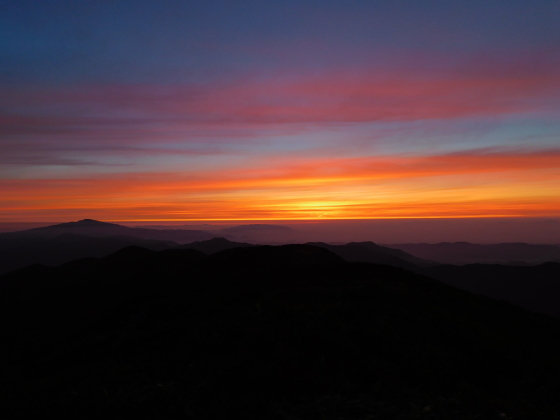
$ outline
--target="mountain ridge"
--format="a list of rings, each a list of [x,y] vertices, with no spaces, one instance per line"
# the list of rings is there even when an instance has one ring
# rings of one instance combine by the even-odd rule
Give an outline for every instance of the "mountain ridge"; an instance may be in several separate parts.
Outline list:
[[[435,244],[421,243],[396,244],[386,245],[386,246],[402,250],[417,257],[426,259],[436,261],[442,264],[453,264],[457,265],[479,263],[502,264],[515,263],[538,264],[546,262],[560,262],[560,247],[556,245],[534,244],[530,244],[521,242],[490,244],[477,244],[466,242],[443,242]]]

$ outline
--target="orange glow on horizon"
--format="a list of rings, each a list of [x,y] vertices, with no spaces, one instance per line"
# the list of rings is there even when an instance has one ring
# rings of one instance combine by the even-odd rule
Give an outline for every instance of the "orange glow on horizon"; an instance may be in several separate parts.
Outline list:
[[[560,216],[560,150],[534,153],[467,153],[431,156],[407,156],[304,159],[271,159],[258,166],[205,173],[124,173],[77,179],[13,179],[0,181],[2,214],[0,221],[58,221],[85,218],[125,221],[151,220],[156,221],[253,220],[329,220],[340,219],[514,217]]]

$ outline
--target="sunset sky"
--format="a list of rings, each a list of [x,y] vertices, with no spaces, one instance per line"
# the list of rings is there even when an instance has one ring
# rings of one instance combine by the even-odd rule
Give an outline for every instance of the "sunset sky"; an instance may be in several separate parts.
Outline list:
[[[109,221],[134,221],[510,217],[560,217],[560,0],[378,1],[212,1],[56,1],[0,0],[0,222],[63,221],[91,218]]]

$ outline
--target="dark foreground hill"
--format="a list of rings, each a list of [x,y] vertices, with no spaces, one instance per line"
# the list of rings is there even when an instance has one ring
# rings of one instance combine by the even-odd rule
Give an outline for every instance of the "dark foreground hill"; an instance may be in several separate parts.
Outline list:
[[[473,264],[460,266],[448,265],[442,265],[419,269],[417,271],[455,287],[497,299],[502,299],[521,306],[528,310],[545,313],[560,318],[560,263],[546,263],[536,266],[517,266],[482,264]]]
[[[555,319],[526,312],[512,305],[471,294],[395,267],[347,262],[325,249],[301,244],[278,247],[252,247],[231,249],[207,256],[198,251],[176,249],[157,252],[139,248],[126,248],[106,258],[77,260],[57,268],[34,266],[0,277],[0,331],[3,341],[0,357],[0,414],[5,418],[140,419],[213,419],[234,418],[261,419],[558,419],[560,403],[560,324]]]

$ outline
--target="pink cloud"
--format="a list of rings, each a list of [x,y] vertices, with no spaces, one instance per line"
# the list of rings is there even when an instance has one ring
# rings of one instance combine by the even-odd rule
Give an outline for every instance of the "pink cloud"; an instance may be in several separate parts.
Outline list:
[[[254,144],[269,136],[295,135],[324,127],[360,123],[395,121],[443,120],[541,114],[556,115],[560,110],[560,72],[550,71],[557,68],[557,63],[538,54],[527,56],[542,67],[481,56],[465,65],[463,69],[428,73],[413,69],[410,62],[399,70],[342,70],[320,75],[295,75],[287,73],[265,79],[248,76],[235,82],[225,81],[205,85],[173,86],[87,86],[44,89],[32,88],[3,91],[0,100],[0,145],[5,151],[4,162],[36,164],[42,159],[30,155],[40,151],[44,162],[89,162],[82,158],[75,160],[63,154],[69,151],[103,153],[107,155],[148,155],[150,149],[155,154],[200,154],[218,152],[228,145]],[[166,144],[198,147],[161,147]]]
[[[556,74],[509,74],[505,76],[480,74],[475,77],[451,73],[437,78],[424,77],[413,72],[378,72],[357,71],[333,73],[321,76],[281,77],[262,80],[247,79],[234,83],[222,83],[199,86],[97,86],[37,91],[28,93],[6,92],[3,106],[9,102],[22,112],[0,117],[0,127],[66,126],[73,123],[77,126],[116,126],[149,128],[151,124],[157,124],[160,131],[195,127],[209,128],[219,124],[238,124],[238,128],[252,128],[256,125],[270,125],[292,123],[357,122],[455,118],[539,111],[551,106],[550,102],[560,91],[560,76]]]

